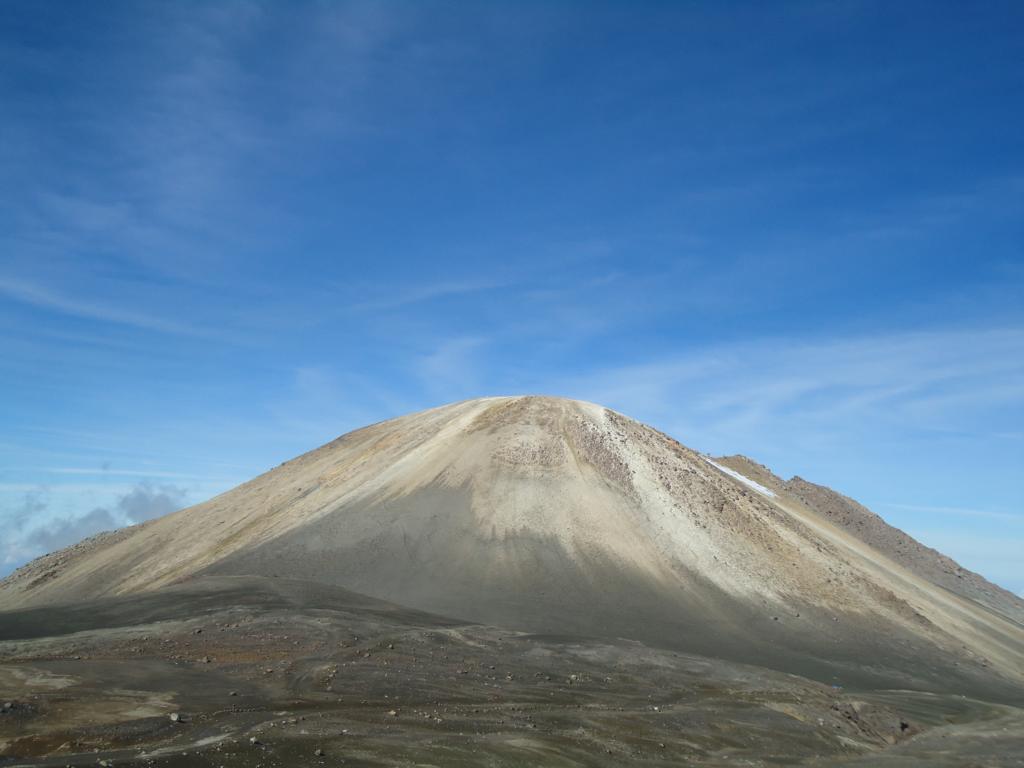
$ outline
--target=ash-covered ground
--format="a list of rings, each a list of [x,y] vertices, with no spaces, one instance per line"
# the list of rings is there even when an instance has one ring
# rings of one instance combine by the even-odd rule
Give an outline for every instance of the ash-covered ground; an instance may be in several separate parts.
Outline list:
[[[636,642],[521,634],[412,611],[333,587],[292,580],[218,576],[147,594],[0,614],[0,765],[237,766],[509,766],[690,765],[713,766],[837,765],[1024,766],[1024,712],[1014,706],[933,693],[848,690],[765,669],[648,647]]]

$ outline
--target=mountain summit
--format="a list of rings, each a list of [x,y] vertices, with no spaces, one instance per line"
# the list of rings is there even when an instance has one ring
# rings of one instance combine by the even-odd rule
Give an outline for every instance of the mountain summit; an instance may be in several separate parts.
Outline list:
[[[41,557],[0,583],[0,611],[145,592],[210,576],[277,577],[337,586],[424,611],[536,633],[630,638],[658,647],[753,663],[844,685],[926,688],[1019,698],[1024,675],[1024,603],[897,531],[846,497],[796,478],[786,483],[744,457],[713,459],[614,411],[589,403],[549,397],[495,397],[456,403],[358,429],[202,504]]]

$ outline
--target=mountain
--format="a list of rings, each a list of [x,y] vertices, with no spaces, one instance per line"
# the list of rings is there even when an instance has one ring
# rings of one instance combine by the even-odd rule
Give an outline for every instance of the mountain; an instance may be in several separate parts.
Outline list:
[[[0,582],[0,610],[26,609],[144,593],[211,578],[248,577],[302,581],[338,587],[429,613],[532,633],[633,639],[654,647],[757,665],[843,686],[956,692],[1009,703],[1024,700],[1024,603],[913,540],[845,496],[796,478],[786,483],[745,457],[710,458],[641,423],[598,405],[549,397],[500,397],[458,403],[368,426],[290,461],[210,501],[134,527],[95,537],[31,563]]]

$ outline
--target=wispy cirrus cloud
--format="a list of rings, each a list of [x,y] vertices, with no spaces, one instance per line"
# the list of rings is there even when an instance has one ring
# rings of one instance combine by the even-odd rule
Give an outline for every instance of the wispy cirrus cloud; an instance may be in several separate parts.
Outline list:
[[[897,503],[884,503],[878,506],[912,512],[925,513],[929,515],[936,515],[966,518],[981,518],[1019,524],[1024,524],[1024,513],[1017,514],[983,509]]]
[[[776,432],[786,422],[806,439],[808,431],[826,432],[839,421],[855,425],[857,418],[870,417],[876,426],[901,420],[931,431],[983,429],[972,425],[971,410],[1024,404],[1024,329],[1008,328],[891,333],[818,341],[781,338],[714,345],[644,363],[596,369],[585,377],[566,380],[565,388],[642,415],[674,419],[679,426],[696,431],[713,442],[743,440],[758,432]]]
[[[381,64],[379,52],[396,31],[395,12],[361,3],[338,6],[305,5],[289,11],[287,24],[259,3],[242,2],[226,7],[179,8],[172,5],[114,9],[98,25],[138,30],[106,47],[102,36],[79,49],[77,39],[31,59],[0,36],[0,54],[60,87],[61,98],[47,101],[46,120],[61,127],[62,140],[49,147],[39,138],[38,112],[10,109],[0,134],[5,144],[24,147],[25,152],[0,153],[0,170],[10,181],[0,195],[5,210],[0,245],[11,269],[0,280],[0,293],[16,302],[58,313],[164,333],[203,335],[246,308],[238,303],[232,312],[211,313],[191,291],[198,286],[222,290],[226,281],[237,287],[250,279],[247,267],[261,250],[287,242],[295,221],[263,180],[314,167],[319,158],[302,151],[312,137],[339,145],[341,122],[364,123],[375,92],[363,90]],[[171,284],[179,302],[135,305],[111,299],[97,288],[113,262],[127,273],[148,272]],[[263,46],[275,47],[279,67],[256,74],[244,59]],[[197,320],[186,322],[173,315],[184,295]],[[288,75],[309,68],[319,76],[292,82]],[[110,294],[131,295],[130,285]],[[303,44],[289,45],[293,33]],[[96,81],[117,86],[96,88]]]
[[[413,364],[415,374],[429,391],[440,393],[444,391],[446,398],[457,399],[470,396],[481,388],[482,382],[482,373],[479,353],[487,344],[487,339],[480,337],[467,336],[443,340],[431,351],[418,357]]]
[[[439,299],[470,295],[507,287],[510,283],[492,279],[483,280],[461,280],[443,281],[417,286],[405,287],[396,286],[388,290],[386,294],[364,301],[351,304],[348,309],[354,312],[376,312],[404,308]]]
[[[112,305],[79,299],[66,295],[59,291],[28,281],[0,276],[0,293],[11,299],[43,309],[58,312],[62,314],[134,327],[142,329],[167,333],[191,335],[203,335],[201,330],[187,325]]]
[[[42,470],[51,474],[65,475],[98,476],[156,478],[179,479],[196,479],[195,475],[184,473],[156,470],[134,469],[119,469],[111,467],[90,468],[86,467],[53,467]]]

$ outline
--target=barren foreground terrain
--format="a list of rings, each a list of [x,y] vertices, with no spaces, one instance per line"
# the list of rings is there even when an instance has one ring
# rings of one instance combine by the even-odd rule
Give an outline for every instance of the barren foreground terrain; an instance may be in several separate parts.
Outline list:
[[[0,720],[0,745],[9,765],[261,766],[328,765],[687,765],[1020,765],[1024,750],[1024,710],[957,696],[896,691],[853,691],[755,667],[653,648],[634,641],[526,634],[450,620],[306,582],[245,577],[202,579],[137,597],[107,599],[65,610],[45,608],[5,614],[0,635],[0,688],[13,696]]]

